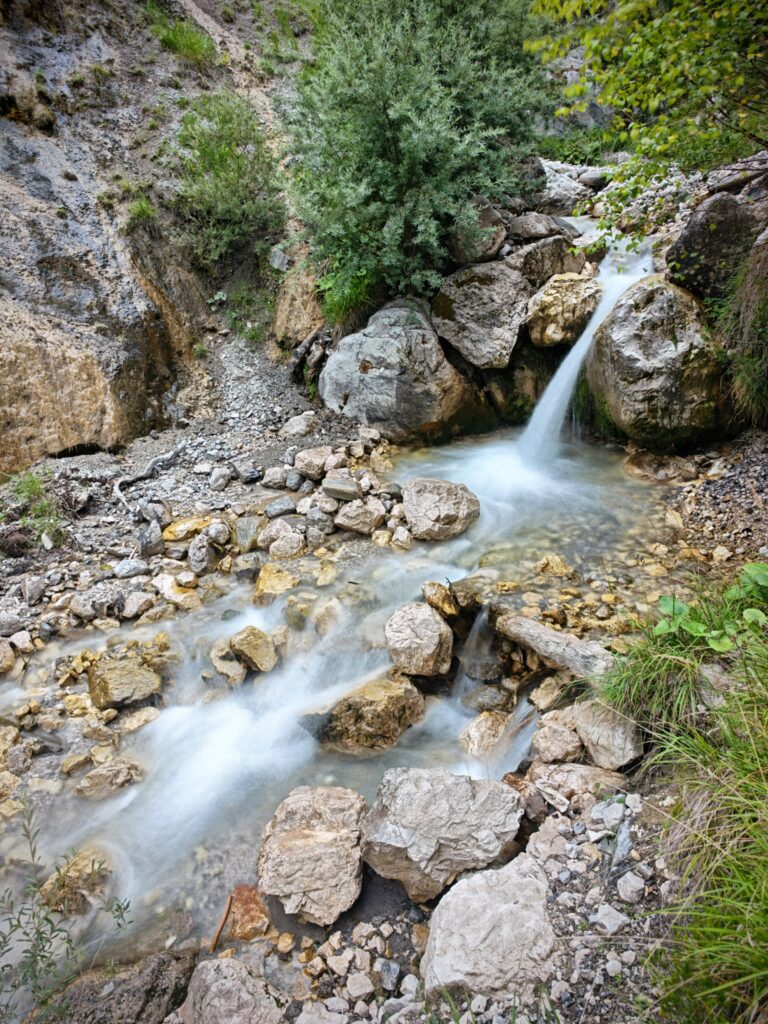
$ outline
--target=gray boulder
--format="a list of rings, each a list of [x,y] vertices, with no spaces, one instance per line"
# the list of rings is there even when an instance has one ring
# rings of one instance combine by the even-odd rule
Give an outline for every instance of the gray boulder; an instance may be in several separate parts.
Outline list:
[[[557,953],[556,936],[549,917],[548,902],[549,889],[544,873],[532,857],[523,854],[504,867],[478,872],[458,882],[443,898],[431,918],[429,936],[421,967],[427,997],[440,997],[445,990],[502,999],[514,999],[516,1008],[533,1001],[554,972]]]
[[[523,811],[518,794],[503,783],[492,780],[475,780],[440,769],[396,768],[386,772],[377,792],[376,798],[363,824],[363,858],[380,876],[400,880],[412,900],[420,901],[436,897],[462,873],[506,860],[516,849],[515,841]]]
[[[602,289],[596,279],[582,277],[575,273],[555,274],[529,301],[526,322],[531,340],[534,345],[543,347],[565,343],[572,344],[581,334],[598,306]]]
[[[285,1018],[262,978],[254,974],[241,960],[231,959],[207,960],[198,964],[192,975],[185,1001],[178,1011],[178,1018],[185,1024],[282,1024]]]
[[[373,315],[363,330],[343,338],[329,357],[319,379],[319,394],[325,405],[333,411],[377,429],[390,440],[402,441],[448,437],[470,424],[476,429],[492,425],[495,418],[485,398],[446,358],[426,312],[419,305],[392,304]]]
[[[715,348],[709,337],[703,310],[692,295],[654,275],[637,283],[621,296],[611,313],[598,329],[587,362],[587,377],[598,407],[626,436],[656,451],[689,445],[713,435],[720,422],[719,385],[722,372]]]
[[[446,540],[460,535],[478,519],[480,512],[479,499],[464,485],[433,478],[415,478],[408,481],[403,488],[403,502],[405,519],[412,536],[419,540]]]
[[[464,268],[446,278],[433,303],[432,309],[434,326],[440,336],[445,339],[472,365],[482,368],[503,368],[508,365],[527,311],[527,304],[532,292],[527,280],[503,261]]]
[[[471,264],[489,261],[496,257],[506,237],[506,229],[503,219],[491,205],[487,203],[480,206],[478,221],[479,232],[455,232],[450,241],[451,252],[458,265]]]
[[[574,251],[574,243],[559,234],[534,241],[518,249],[505,259],[506,265],[522,274],[534,288],[540,288],[551,277],[556,274],[573,273],[579,274],[587,261],[583,251]]]
[[[747,255],[760,230],[760,222],[751,207],[725,191],[711,197],[695,209],[683,230],[667,252],[666,258],[670,281],[686,288],[701,298],[722,296],[729,282]]]
[[[388,649],[396,669],[409,675],[432,676],[445,674],[450,668],[452,658],[453,636],[451,629],[436,611],[428,605],[416,602],[399,607],[385,623],[385,635]]]

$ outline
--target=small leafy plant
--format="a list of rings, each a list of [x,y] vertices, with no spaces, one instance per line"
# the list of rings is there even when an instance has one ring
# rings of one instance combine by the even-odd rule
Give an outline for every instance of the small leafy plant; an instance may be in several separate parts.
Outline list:
[[[54,544],[62,540],[62,524],[60,512],[56,498],[49,493],[46,478],[30,470],[20,474],[13,480],[12,493],[23,509],[20,519],[21,526],[30,528],[38,541],[46,534]]]

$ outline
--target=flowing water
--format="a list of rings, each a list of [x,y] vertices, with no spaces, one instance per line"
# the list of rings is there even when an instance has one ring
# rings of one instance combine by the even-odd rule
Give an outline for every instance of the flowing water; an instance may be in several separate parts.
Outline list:
[[[141,923],[177,905],[191,911],[200,929],[210,928],[227,891],[237,882],[253,881],[260,831],[281,799],[297,784],[348,784],[371,799],[385,769],[397,765],[439,766],[480,776],[514,770],[527,753],[536,718],[524,696],[514,709],[515,726],[491,764],[472,760],[457,741],[459,733],[475,714],[485,684],[477,679],[476,662],[489,654],[488,628],[482,616],[460,654],[461,666],[453,692],[429,697],[426,716],[389,751],[359,758],[322,749],[301,723],[302,716],[336,700],[365,679],[385,671],[389,661],[383,642],[383,623],[396,606],[418,597],[423,581],[474,577],[484,593],[508,593],[512,606],[544,608],[556,604],[565,581],[541,578],[533,567],[544,554],[555,551],[575,569],[581,596],[597,605],[605,593],[621,591],[631,614],[657,583],[640,568],[658,513],[658,492],[623,475],[621,453],[560,438],[570,396],[595,329],[623,289],[647,271],[647,257],[613,253],[602,263],[603,299],[589,326],[560,368],[526,428],[458,441],[445,447],[411,452],[399,459],[392,477],[401,481],[412,475],[435,476],[466,483],[481,499],[481,516],[471,530],[451,543],[418,546],[406,555],[354,543],[336,562],[337,578],[326,587],[317,587],[317,559],[300,560],[301,587],[265,609],[251,606],[249,591],[240,586],[202,610],[131,636],[167,630],[179,659],[158,720],[124,739],[120,753],[136,758],[146,768],[146,780],[94,805],[61,792],[49,805],[42,838],[51,855],[95,841],[116,865],[115,891],[131,900],[133,918]],[[252,623],[266,630],[307,617],[306,629],[296,634],[293,653],[273,672],[233,690],[215,689],[204,677],[212,643]],[[323,604],[340,615],[334,627],[319,637],[311,621]],[[78,646],[94,643],[91,633]]]

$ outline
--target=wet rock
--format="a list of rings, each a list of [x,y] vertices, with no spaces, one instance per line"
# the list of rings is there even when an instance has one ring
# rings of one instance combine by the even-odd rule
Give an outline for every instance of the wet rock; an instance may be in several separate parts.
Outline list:
[[[40,900],[49,909],[67,915],[82,915],[104,897],[106,884],[112,872],[110,865],[104,856],[98,851],[87,849],[79,852],[69,859],[44,882],[40,890]]]
[[[289,496],[284,496],[269,503],[264,510],[266,515],[270,519],[274,519],[285,515],[289,515],[296,512],[296,500]]]
[[[15,654],[13,649],[8,641],[0,638],[0,675],[6,674],[13,669],[15,662]]]
[[[181,586],[171,574],[160,574],[152,580],[152,585],[164,599],[179,608],[186,611],[194,610],[201,607],[201,600],[195,590],[187,587]]]
[[[160,952],[127,967],[107,968],[86,971],[64,991],[62,1002],[65,1006],[68,1024],[162,1024],[184,999],[195,964],[195,954]],[[195,1024],[203,1024],[200,1017]]]
[[[749,204],[726,192],[720,192],[708,199],[694,210],[685,226],[668,251],[666,257],[670,280],[694,293],[698,298],[722,297],[735,272],[746,256],[761,227],[760,220]]]
[[[613,655],[595,641],[586,641],[537,622],[524,616],[506,612],[496,618],[494,627],[497,632],[525,649],[533,650],[554,667],[567,669],[580,677],[594,677],[604,675],[613,667]]]
[[[585,266],[586,258],[582,251],[575,251],[572,243],[559,233],[533,242],[518,249],[506,258],[505,262],[512,269],[522,274],[534,288],[540,289],[553,275],[571,273],[579,274]]]
[[[480,506],[478,499],[465,485],[437,479],[415,478],[407,482],[403,489],[403,503],[405,519],[412,536],[419,540],[444,540],[459,536],[479,518]]]
[[[285,1017],[270,993],[263,979],[251,971],[246,964],[239,960],[230,958],[200,962],[195,969],[188,987],[186,999],[177,1013],[183,1024],[283,1024]]]
[[[100,659],[88,668],[88,687],[91,700],[96,708],[101,710],[114,707],[121,707],[131,703],[146,700],[161,692],[162,682],[161,676],[135,658],[126,657],[119,660]]]
[[[232,652],[252,670],[262,672],[269,672],[274,668],[278,660],[273,641],[269,635],[256,627],[250,625],[234,635],[229,642]]]
[[[494,417],[479,391],[451,365],[445,356],[426,312],[420,305],[390,305],[373,315],[364,330],[341,339],[336,349],[331,353],[319,379],[319,394],[328,408],[349,418],[376,428],[389,440],[402,441],[447,437],[468,422],[492,424]]]
[[[323,740],[347,750],[385,749],[396,744],[401,734],[423,716],[425,706],[424,697],[409,680],[384,678],[367,682],[342,698],[328,711],[306,716],[302,723]]]
[[[258,890],[253,886],[241,884],[236,886],[232,893],[232,904],[228,922],[228,929],[229,937],[236,941],[250,941],[258,936],[264,935],[272,926],[267,908]]]
[[[444,674],[449,670],[452,658],[453,636],[451,629],[434,609],[425,604],[413,602],[397,609],[385,624],[385,636],[388,649],[395,667],[406,674],[420,676],[432,676]]]
[[[504,368],[508,365],[527,311],[527,304],[531,294],[530,286],[524,277],[502,261],[465,268],[446,278],[433,302],[432,313],[434,326],[439,335],[447,340],[469,363],[480,368]]]
[[[532,343],[542,347],[566,343],[571,344],[580,336],[598,305],[602,289],[598,281],[570,273],[554,275],[528,302],[526,322]]]
[[[381,500],[375,497],[368,496],[362,500],[358,499],[344,504],[333,519],[336,527],[358,533],[369,535],[385,522],[387,514],[386,509]]]
[[[533,1000],[554,973],[557,953],[556,935],[550,920],[547,900],[549,891],[544,873],[531,856],[521,855],[503,868],[478,872],[458,882],[442,899],[432,916],[428,943],[420,966],[427,996],[439,998],[445,990],[514,1000],[517,1007]]]
[[[459,736],[460,743],[471,756],[481,758],[491,753],[504,736],[510,716],[504,712],[490,710],[482,712],[467,725]]]
[[[234,525],[234,543],[240,553],[245,554],[254,551],[257,546],[257,539],[264,526],[264,520],[258,516],[239,516]]]
[[[689,293],[655,276],[638,282],[624,293],[598,329],[587,362],[587,378],[600,410],[629,438],[656,450],[692,444],[712,435],[720,423],[719,385],[722,372],[716,351],[711,343],[702,308]]]
[[[254,593],[254,603],[258,604],[267,603],[273,598],[282,594],[298,585],[300,577],[273,563],[267,562],[261,568]]]
[[[304,787],[294,789],[279,806],[265,831],[259,858],[258,867],[261,890],[280,899],[287,913],[299,915],[300,920],[328,926],[358,898],[362,883],[362,862],[360,843],[362,821],[366,808],[364,799],[352,790],[334,787]]]
[[[226,638],[222,638],[213,645],[210,654],[211,662],[216,671],[232,686],[240,686],[244,681],[247,674],[247,666],[237,659],[232,651]]]
[[[422,594],[428,605],[436,610],[446,621],[450,622],[460,616],[461,609],[450,587],[434,581],[427,581],[422,586]]]
[[[411,899],[417,902],[435,897],[461,873],[507,859],[513,852],[522,812],[519,796],[503,783],[489,780],[475,780],[439,769],[395,768],[386,772],[363,826],[363,855],[366,862],[380,875],[400,881]]]
[[[139,781],[144,777],[144,772],[138,763],[126,757],[119,757],[90,771],[75,788],[75,794],[91,800],[99,800],[107,798],[120,789]]]

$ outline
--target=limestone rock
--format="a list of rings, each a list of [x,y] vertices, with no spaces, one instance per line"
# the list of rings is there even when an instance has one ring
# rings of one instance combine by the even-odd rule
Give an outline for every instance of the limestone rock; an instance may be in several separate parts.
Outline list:
[[[384,506],[380,499],[371,496],[361,499],[357,499],[344,504],[340,509],[333,520],[336,527],[365,535],[369,535],[385,522],[387,514]]]
[[[504,242],[507,232],[502,218],[490,204],[486,203],[480,207],[478,219],[479,234],[473,232],[467,235],[455,231],[449,243],[451,252],[457,264],[472,264],[485,262],[495,258]]]
[[[278,897],[288,914],[298,914],[301,920],[328,926],[357,900],[362,884],[362,861],[360,847],[361,826],[366,807],[364,799],[352,790],[335,787],[304,787],[293,790],[279,806],[265,831],[258,864],[261,889],[265,893]]]
[[[532,749],[539,760],[545,762],[568,762],[580,760],[583,750],[582,740],[575,728],[575,724],[570,708],[563,711],[553,711],[546,714],[540,719],[535,733],[532,738]]]
[[[6,639],[0,639],[0,675],[6,674],[12,670],[15,663],[15,654],[13,649]]]
[[[319,394],[328,409],[377,429],[387,438],[398,442],[449,437],[467,423],[492,425],[495,418],[479,390],[457,371],[446,358],[427,314],[419,305],[398,305],[392,304],[375,313],[362,331],[344,337],[330,355],[319,379]]]
[[[303,476],[314,481],[322,480],[325,470],[325,464],[334,452],[330,446],[321,446],[319,447],[300,451],[295,455],[294,467]]]
[[[117,790],[141,780],[144,776],[143,769],[134,761],[126,757],[119,757],[88,772],[74,789],[77,794],[92,800],[99,800],[111,796]]]
[[[216,671],[232,686],[237,686],[243,683],[247,674],[247,666],[238,660],[231,649],[228,641],[224,638],[220,638],[212,647],[210,653],[211,662]]]
[[[404,730],[420,719],[424,713],[425,703],[422,695],[409,680],[385,678],[369,681],[346,695],[328,711],[306,717],[311,720],[306,723],[311,731],[327,742],[348,750],[384,749],[394,745]]]
[[[598,329],[587,362],[587,377],[596,401],[620,431],[639,443],[657,450],[688,445],[712,435],[719,424],[719,386],[722,370],[715,350],[709,338],[703,311],[696,300],[687,292],[655,276],[638,282],[624,293]]]
[[[439,335],[444,338],[472,365],[482,368],[504,368],[508,365],[527,311],[527,302],[531,295],[531,287],[523,276],[502,261],[464,268],[446,278],[433,302],[433,323]]]
[[[518,795],[503,783],[491,780],[475,780],[440,769],[397,768],[386,771],[363,827],[363,857],[380,876],[399,880],[412,900],[419,901],[433,898],[462,873],[507,859],[514,850],[522,809]]]
[[[490,710],[482,712],[467,725],[459,736],[460,743],[470,755],[480,758],[492,752],[504,736],[510,716],[503,712]]]
[[[385,638],[390,655],[396,668],[409,675],[426,676],[442,675],[450,669],[453,646],[453,633],[438,613],[428,605],[414,602],[398,608],[385,623]]]
[[[254,603],[259,604],[269,603],[272,598],[280,595],[298,585],[300,577],[273,563],[267,562],[261,568],[254,593]]]
[[[300,258],[295,261],[294,267],[282,278],[277,294],[272,329],[277,343],[286,348],[293,348],[306,339],[310,334],[323,326],[324,318],[317,294],[317,282],[315,276],[309,272],[306,259]]]
[[[274,668],[278,660],[272,638],[266,633],[254,626],[249,626],[240,631],[230,639],[230,647],[233,653],[252,670],[262,672],[269,672]]]
[[[162,681],[158,674],[135,658],[126,657],[118,660],[108,659],[100,659],[88,667],[88,687],[91,700],[96,707],[101,710],[125,705],[150,698],[161,691]]]
[[[554,275],[570,273],[580,274],[587,259],[582,251],[574,251],[573,243],[558,233],[530,243],[518,249],[505,259],[505,263],[512,269],[522,274],[534,288],[540,288]]]
[[[700,298],[719,297],[723,295],[736,270],[747,255],[754,240],[760,232],[760,221],[749,205],[726,192],[720,192],[708,199],[694,210],[685,226],[666,254],[670,280],[692,292]]]
[[[509,234],[513,238],[525,241],[539,240],[555,236],[560,236],[568,240],[578,232],[568,230],[565,222],[551,216],[546,213],[531,211],[510,218],[507,222]]]
[[[609,707],[595,700],[575,705],[572,710],[576,731],[584,744],[591,760],[599,767],[611,770],[618,770],[643,754],[643,746],[637,725],[631,720]]]
[[[556,274],[529,300],[526,322],[533,344],[542,347],[574,342],[581,334],[598,305],[602,289],[597,280],[581,277],[575,273]]]
[[[583,640],[523,616],[508,612],[497,616],[495,623],[495,630],[520,646],[534,651],[554,667],[567,669],[580,677],[591,677],[603,675],[609,671],[613,664],[613,656],[597,642]]]
[[[104,895],[106,883],[112,870],[106,858],[97,851],[88,849],[79,852],[68,860],[43,883],[40,892],[40,900],[47,907],[54,911],[70,915],[83,914]]]
[[[420,540],[446,540],[460,535],[478,519],[480,512],[480,505],[476,496],[464,485],[443,480],[427,478],[415,478],[407,482],[403,489],[403,503],[406,522],[413,537]]]
[[[480,871],[460,881],[445,895],[432,915],[428,943],[420,966],[427,996],[439,998],[444,990],[504,999],[514,999],[517,1008],[532,1001],[554,973],[557,950],[556,936],[549,917],[547,898],[549,891],[545,875],[532,857],[523,854],[507,865],[494,870]]]
[[[571,215],[576,207],[592,199],[594,194],[592,189],[578,180],[576,176],[572,176],[568,171],[567,166],[554,161],[542,159],[540,162],[546,175],[546,180],[541,191],[536,194],[536,205],[541,211],[551,214]]]
[[[310,434],[319,427],[320,421],[317,413],[312,410],[308,410],[298,415],[292,417],[284,423],[279,432],[279,437],[284,440],[292,440]]]
[[[270,993],[263,979],[254,973],[240,960],[231,958],[201,961],[196,967],[188,987],[186,1000],[177,1012],[183,1024],[283,1024],[285,1017]]]
[[[540,762],[533,762],[526,776],[551,804],[558,806],[550,797],[554,793],[566,801],[571,801],[577,809],[583,806],[585,799],[626,788],[626,778],[619,773],[587,765],[577,764],[544,764]]]
[[[172,575],[164,573],[158,575],[152,580],[152,584],[165,600],[185,611],[194,610],[201,607],[201,600],[195,590],[187,587],[181,586]]]

